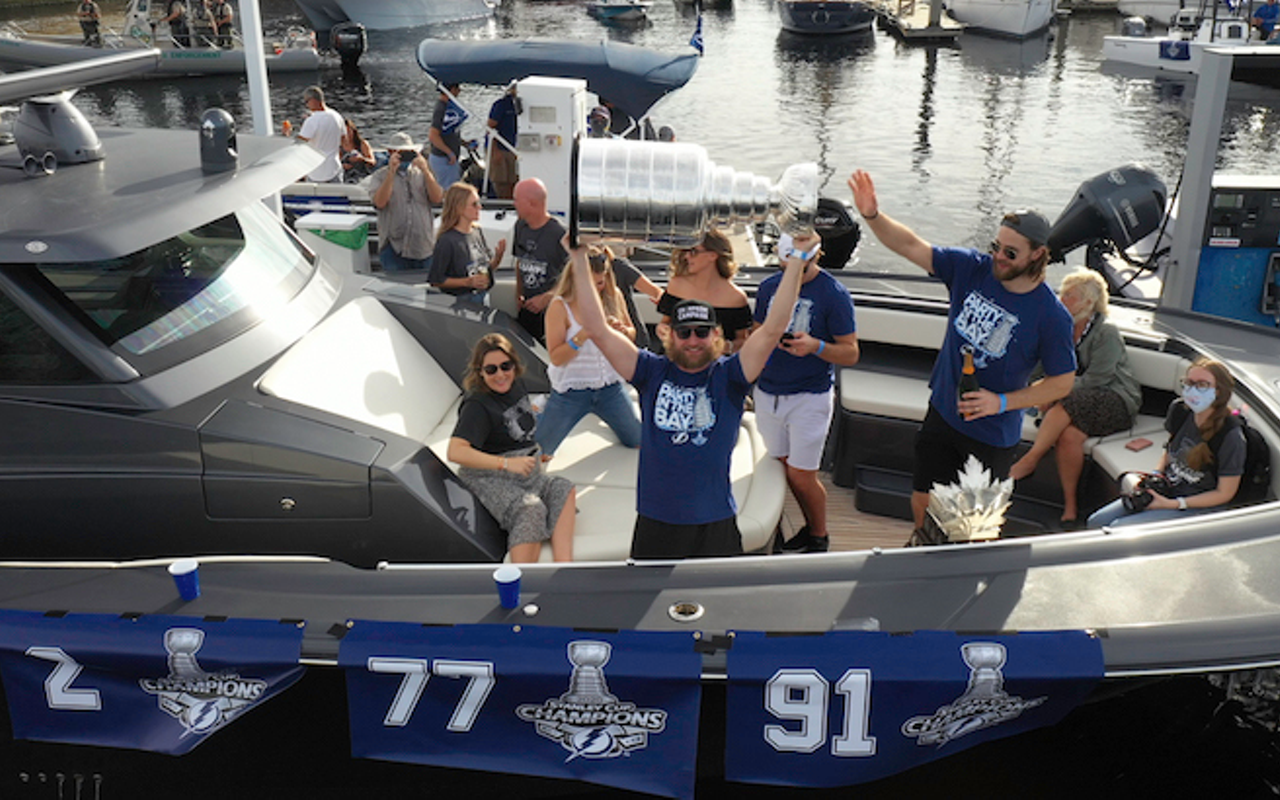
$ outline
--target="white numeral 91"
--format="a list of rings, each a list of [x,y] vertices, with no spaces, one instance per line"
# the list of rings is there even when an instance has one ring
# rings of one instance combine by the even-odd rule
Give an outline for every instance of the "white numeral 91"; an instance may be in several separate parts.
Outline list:
[[[828,737],[827,724],[830,688],[827,679],[814,669],[780,669],[772,676],[765,686],[765,709],[781,720],[794,720],[801,723],[796,731],[780,725],[765,725],[763,738],[779,752],[813,753],[822,747]],[[848,669],[835,685],[836,690],[845,700],[844,723],[840,734],[831,740],[831,754],[842,757],[866,757],[875,755],[876,739],[868,735],[869,721],[871,673],[865,669]]]

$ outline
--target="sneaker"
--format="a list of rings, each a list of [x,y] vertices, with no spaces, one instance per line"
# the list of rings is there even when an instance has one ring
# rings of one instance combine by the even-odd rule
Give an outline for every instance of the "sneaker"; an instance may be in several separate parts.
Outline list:
[[[829,548],[829,537],[816,537],[811,535],[810,528],[807,524],[792,538],[782,543],[781,548],[784,552],[799,552],[810,553],[827,552]]]

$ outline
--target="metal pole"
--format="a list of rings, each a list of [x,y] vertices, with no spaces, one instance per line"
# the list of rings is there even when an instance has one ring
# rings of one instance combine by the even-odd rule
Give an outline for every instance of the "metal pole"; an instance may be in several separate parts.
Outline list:
[[[265,60],[265,51],[258,0],[240,0],[241,25],[244,48],[253,124],[253,132],[259,135],[272,135],[273,126],[270,102],[270,93]]]

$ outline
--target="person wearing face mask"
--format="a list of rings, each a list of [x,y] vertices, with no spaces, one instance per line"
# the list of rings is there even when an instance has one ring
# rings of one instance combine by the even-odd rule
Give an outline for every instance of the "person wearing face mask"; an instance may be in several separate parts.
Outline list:
[[[1141,401],[1141,388],[1128,362],[1127,350],[1119,331],[1107,319],[1107,290],[1104,279],[1095,271],[1080,267],[1063,278],[1058,297],[1072,316],[1077,365],[1073,387],[1066,398],[1039,407],[1042,419],[1034,445],[1010,468],[1010,477],[1017,481],[1030,476],[1050,449],[1054,449],[1063,496],[1062,529],[1071,530],[1079,528],[1077,490],[1085,462],[1084,444],[1088,437],[1108,435],[1131,428]]]
[[[1181,399],[1173,401],[1164,425],[1170,436],[1156,474],[1163,480],[1158,487],[1139,489],[1151,495],[1142,511],[1132,511],[1133,498],[1119,498],[1089,516],[1088,527],[1131,525],[1168,519],[1191,513],[1199,513],[1226,505],[1233,500],[1241,484],[1247,447],[1241,424],[1228,407],[1235,382],[1222,362],[1201,358],[1191,366],[1182,382]]]

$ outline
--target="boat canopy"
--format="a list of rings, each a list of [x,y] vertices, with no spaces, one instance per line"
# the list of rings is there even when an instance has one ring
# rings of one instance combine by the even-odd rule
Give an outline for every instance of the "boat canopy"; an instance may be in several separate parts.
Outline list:
[[[420,42],[417,53],[419,65],[437,81],[445,84],[462,83],[501,85],[533,75],[585,79],[590,90],[635,117],[642,117],[662,96],[686,84],[697,68],[698,54],[691,48],[681,54],[662,52],[634,45],[604,40],[594,42],[543,38],[530,38],[518,40],[468,41],[429,39]]]

